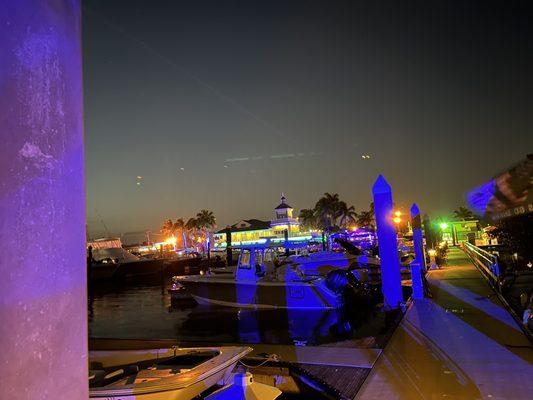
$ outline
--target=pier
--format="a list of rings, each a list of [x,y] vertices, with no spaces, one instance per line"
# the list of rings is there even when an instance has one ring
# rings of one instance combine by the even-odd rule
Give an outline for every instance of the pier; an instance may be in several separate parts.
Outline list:
[[[530,399],[533,392],[533,354],[532,345],[513,317],[463,250],[452,247],[447,265],[438,270],[429,271],[427,276],[433,297],[414,301],[410,304],[404,317],[387,346],[377,360],[364,384],[355,398],[359,400],[374,399],[417,399],[442,398],[465,399]]]

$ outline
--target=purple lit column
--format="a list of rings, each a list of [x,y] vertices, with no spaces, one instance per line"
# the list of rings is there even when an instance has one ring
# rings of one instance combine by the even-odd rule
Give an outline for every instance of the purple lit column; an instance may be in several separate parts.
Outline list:
[[[0,267],[1,274],[0,285],[0,399],[87,399],[87,325],[85,243],[85,216],[83,147],[80,0],[2,0],[0,10]]]
[[[373,193],[376,224],[377,230],[379,253],[381,264],[382,290],[384,297],[384,303],[386,308],[397,308],[403,300],[401,284],[400,265],[398,254],[396,229],[393,225],[392,218],[393,204],[391,187],[382,175],[379,175],[372,189]]]
[[[424,297],[423,290],[422,275],[425,271],[425,260],[423,244],[423,237],[420,211],[416,203],[414,203],[411,208],[411,221],[413,233],[413,241],[415,256],[415,260],[411,265],[412,287],[413,292],[412,295],[414,299],[421,299]]]

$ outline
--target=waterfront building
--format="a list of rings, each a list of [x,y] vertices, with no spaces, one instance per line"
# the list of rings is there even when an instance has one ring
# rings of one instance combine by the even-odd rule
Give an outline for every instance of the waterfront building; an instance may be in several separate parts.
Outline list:
[[[447,242],[450,245],[458,245],[465,242],[468,242],[475,245],[483,241],[482,235],[483,233],[478,220],[470,220],[466,221],[453,221],[439,224],[442,231],[442,240]]]
[[[226,244],[226,233],[230,231],[232,245],[237,245],[258,243],[265,242],[269,239],[273,242],[277,242],[281,243],[287,240],[292,242],[303,241],[309,241],[315,238],[320,241],[320,233],[315,231],[310,231],[302,229],[299,220],[293,216],[293,208],[288,204],[284,195],[282,195],[280,204],[274,208],[274,218],[270,221],[266,221],[258,219],[250,219],[242,220],[215,233],[214,236],[214,245],[215,249],[225,248]]]

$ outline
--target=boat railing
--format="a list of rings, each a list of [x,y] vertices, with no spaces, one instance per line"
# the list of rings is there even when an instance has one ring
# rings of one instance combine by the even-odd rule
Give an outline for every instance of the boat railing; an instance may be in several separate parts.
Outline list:
[[[491,283],[497,287],[500,279],[500,269],[497,256],[486,251],[470,243],[464,242],[462,247],[477,268],[491,281]]]

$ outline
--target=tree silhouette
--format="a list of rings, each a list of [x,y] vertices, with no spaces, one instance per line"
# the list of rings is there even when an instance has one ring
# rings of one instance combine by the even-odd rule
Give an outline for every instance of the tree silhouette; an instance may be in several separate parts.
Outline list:
[[[454,212],[454,219],[464,221],[471,220],[475,220],[476,218],[472,211],[471,211],[465,207],[461,206],[456,210]]]

